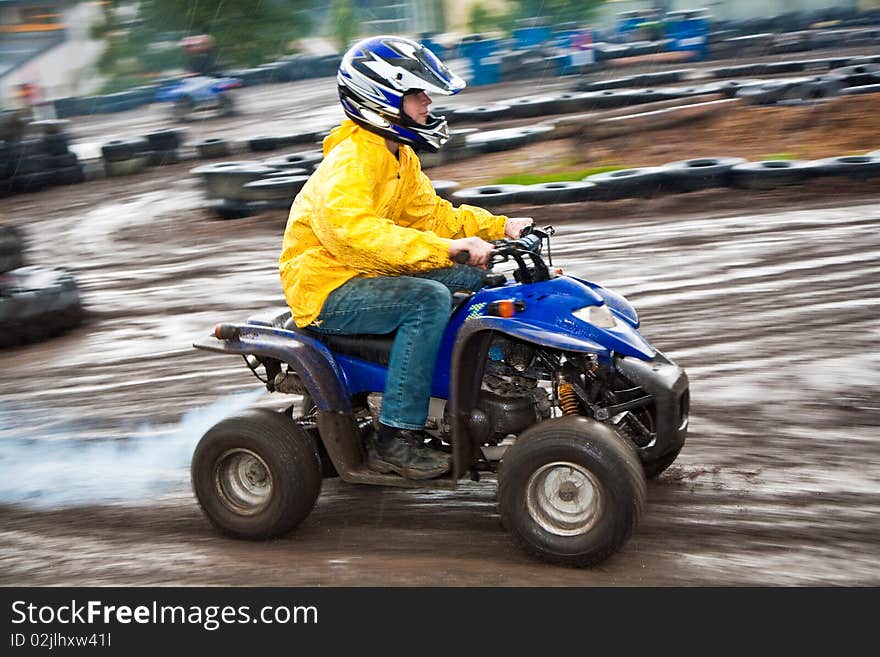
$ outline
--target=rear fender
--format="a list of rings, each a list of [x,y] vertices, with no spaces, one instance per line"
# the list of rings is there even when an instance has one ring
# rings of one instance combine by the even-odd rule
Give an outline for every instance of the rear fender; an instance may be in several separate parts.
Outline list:
[[[226,340],[210,336],[194,341],[193,346],[199,349],[220,353],[271,358],[288,364],[299,376],[316,406],[323,412],[332,411],[346,413],[352,411],[344,374],[327,348],[318,341],[283,328],[245,324],[229,324],[224,327],[229,335],[233,336]]]

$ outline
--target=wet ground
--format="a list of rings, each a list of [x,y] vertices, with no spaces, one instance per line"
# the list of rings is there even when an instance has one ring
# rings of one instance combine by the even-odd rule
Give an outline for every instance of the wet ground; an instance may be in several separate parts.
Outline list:
[[[596,569],[575,570],[535,562],[512,546],[499,521],[492,478],[444,492],[371,488],[327,479],[315,510],[293,534],[275,541],[253,544],[217,536],[189,493],[188,460],[195,442],[210,424],[246,404],[276,405],[237,358],[196,352],[190,342],[218,322],[283,304],[275,267],[285,213],[269,213],[232,222],[214,219],[186,163],[123,179],[107,179],[2,200],[2,219],[26,231],[29,263],[65,265],[75,270],[89,315],[83,327],[49,341],[0,352],[0,585],[555,586],[879,585],[880,581],[880,403],[877,392],[880,381],[880,211],[877,182],[820,185],[758,195],[724,190],[638,201],[511,209],[556,226],[554,264],[625,294],[640,312],[646,337],[689,372],[692,404],[690,436],[676,464],[648,486],[648,511],[629,544]]]

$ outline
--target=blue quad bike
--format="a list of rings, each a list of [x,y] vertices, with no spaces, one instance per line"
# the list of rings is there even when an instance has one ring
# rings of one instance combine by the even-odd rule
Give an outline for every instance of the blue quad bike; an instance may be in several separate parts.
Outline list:
[[[179,121],[187,121],[195,117],[196,112],[211,111],[218,116],[230,116],[236,114],[234,99],[231,94],[231,90],[242,87],[241,79],[228,77],[216,78],[205,76],[192,76],[176,80],[160,88],[155,97],[156,102],[170,102],[172,117]]]
[[[597,565],[620,549],[633,533],[646,504],[646,478],[656,477],[673,463],[685,443],[688,422],[689,392],[687,374],[641,337],[637,313],[623,297],[596,284],[554,270],[549,256],[552,227],[527,229],[518,239],[497,240],[484,287],[475,293],[456,293],[436,365],[427,427],[435,447],[452,453],[452,470],[441,478],[417,481],[371,471],[366,465],[365,442],[377,424],[393,335],[326,336],[295,327],[288,311],[269,312],[240,324],[223,323],[193,345],[200,349],[240,356],[270,392],[297,397],[284,411],[256,407],[217,423],[199,441],[190,466],[194,492],[208,519],[223,533],[244,539],[267,539],[288,533],[307,517],[317,500],[324,477],[337,476],[349,484],[452,489],[466,476],[478,482],[482,473],[497,473],[497,497],[501,520],[517,544],[539,559],[576,566]]]

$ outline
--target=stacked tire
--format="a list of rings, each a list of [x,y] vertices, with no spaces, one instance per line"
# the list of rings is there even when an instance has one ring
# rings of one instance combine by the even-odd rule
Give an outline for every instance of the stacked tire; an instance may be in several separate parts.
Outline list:
[[[141,137],[111,140],[102,145],[102,154],[105,172],[108,177],[131,175],[141,172],[150,166],[158,166],[178,163],[181,159],[179,153],[179,149],[183,142],[184,132],[178,129],[168,129],[149,133]]]
[[[14,226],[0,226],[0,273],[15,269],[23,265],[23,245],[20,232]]]
[[[23,243],[19,231],[14,227],[0,226],[0,349],[44,340],[81,323],[83,312],[78,286],[73,274],[65,268],[55,267],[23,266]]]
[[[211,200],[211,206],[215,215],[223,219],[244,218],[265,210],[287,210],[295,197],[309,179],[313,165],[319,161],[307,154],[293,154],[274,159],[274,164],[243,161],[222,162],[200,166],[190,171],[202,178],[206,197]],[[306,166],[294,166],[302,163]]]
[[[33,192],[54,186],[81,182],[85,179],[83,167],[76,155],[69,150],[69,139],[63,128],[65,121],[44,121],[31,124],[29,131],[38,130],[44,134],[7,141],[0,141],[0,197],[21,193]]]

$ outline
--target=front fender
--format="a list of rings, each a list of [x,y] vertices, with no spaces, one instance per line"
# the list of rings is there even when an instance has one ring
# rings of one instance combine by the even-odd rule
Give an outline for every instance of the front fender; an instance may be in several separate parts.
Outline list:
[[[505,318],[489,316],[473,317],[464,322],[457,334],[451,360],[450,403],[450,413],[453,430],[453,446],[456,468],[455,479],[463,475],[464,464],[471,464],[478,446],[470,434],[468,421],[480,395],[480,388],[489,346],[494,336],[499,333],[545,347],[585,353],[607,353],[606,348],[588,338],[541,330],[527,323]]]
[[[212,336],[199,339],[192,344],[196,348],[219,353],[261,356],[274,359],[286,363],[296,371],[318,409],[322,411],[351,412],[351,406],[345,383],[345,376],[326,347],[318,341],[297,333],[280,328],[245,324],[235,326],[237,337],[230,339],[218,339]]]
[[[478,318],[470,319],[463,324],[457,336],[457,340],[466,339],[476,331],[489,330],[532,343],[539,346],[569,351],[607,354],[609,350],[601,344],[586,337],[572,335],[550,330],[546,330],[529,322],[519,321],[513,318],[507,318],[488,316],[483,316]]]

